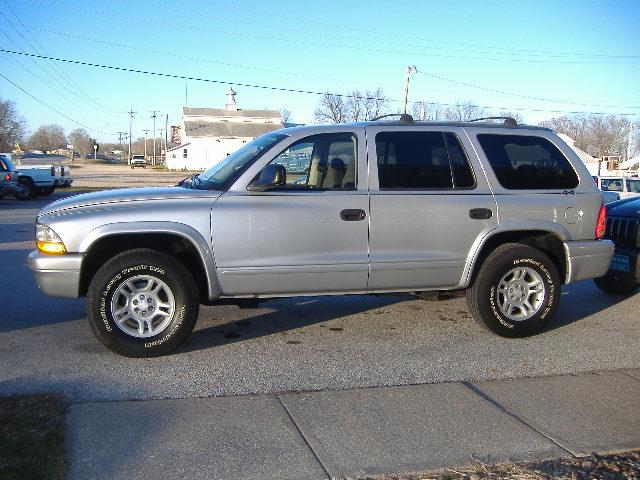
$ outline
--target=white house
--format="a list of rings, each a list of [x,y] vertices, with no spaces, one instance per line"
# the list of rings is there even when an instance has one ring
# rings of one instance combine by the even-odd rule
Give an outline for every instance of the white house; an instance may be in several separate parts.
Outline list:
[[[590,173],[590,174],[594,176],[599,174],[598,170],[599,166],[600,160],[590,155],[586,152],[575,146],[575,142],[572,138],[567,135],[562,133],[558,133],[558,135],[578,156],[583,162],[586,166]],[[606,168],[605,165],[600,166],[602,169]]]
[[[277,110],[247,110],[239,109],[235,100],[236,92],[230,87],[227,93],[227,102],[224,109],[183,107],[183,124],[174,130],[180,132],[180,146],[168,150],[166,163],[169,170],[204,170],[214,165],[232,153],[246,143],[263,134],[283,127],[281,115]]]

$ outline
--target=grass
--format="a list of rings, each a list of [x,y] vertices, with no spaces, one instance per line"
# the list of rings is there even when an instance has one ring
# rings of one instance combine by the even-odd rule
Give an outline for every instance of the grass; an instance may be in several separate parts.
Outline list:
[[[59,395],[26,395],[18,396],[0,397],[0,478],[4,480],[41,479],[54,480],[63,479],[67,468],[64,452],[64,420],[67,409],[67,402]]]
[[[76,187],[70,186],[72,187],[60,188],[56,189],[55,193],[60,194],[68,194],[85,193],[106,190],[118,188],[123,188],[121,187],[110,186],[100,187]]]
[[[627,480],[640,478],[640,450],[603,454],[594,453],[580,457],[568,457],[534,462],[516,463],[518,464],[504,463],[492,465],[479,464],[472,468],[451,469],[439,474],[386,475],[375,477],[366,477],[367,479],[384,480],[553,480]]]

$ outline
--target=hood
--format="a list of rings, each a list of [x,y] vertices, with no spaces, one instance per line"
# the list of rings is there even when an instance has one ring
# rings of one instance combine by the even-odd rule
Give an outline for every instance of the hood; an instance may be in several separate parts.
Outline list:
[[[619,216],[640,218],[640,197],[632,197],[613,202],[607,205],[607,214],[611,216]]]
[[[179,187],[145,187],[143,188],[138,188],[106,190],[82,194],[69,197],[58,200],[46,206],[40,211],[38,215],[45,215],[58,212],[65,210],[76,208],[118,203],[163,200],[186,198],[208,197],[214,199],[218,198],[222,192],[213,190],[198,190]]]

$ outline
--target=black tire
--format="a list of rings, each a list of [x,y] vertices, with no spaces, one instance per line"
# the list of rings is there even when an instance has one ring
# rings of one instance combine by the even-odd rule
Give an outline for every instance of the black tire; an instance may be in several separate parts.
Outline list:
[[[520,244],[504,244],[495,249],[485,260],[480,267],[474,282],[467,290],[466,296],[469,309],[474,318],[482,325],[491,331],[503,337],[526,337],[542,331],[552,319],[559,303],[561,285],[559,275],[553,262],[541,251],[532,247]],[[510,318],[501,310],[500,306],[506,304],[506,295],[499,292],[498,286],[503,278],[509,281],[515,277],[504,276],[520,267],[525,267],[529,273],[523,280],[529,279],[534,280],[531,275],[535,274],[540,278],[545,290],[538,294],[523,294],[527,300],[534,299],[535,307],[533,314],[518,321]],[[515,280],[517,284],[513,285],[516,290],[514,295],[518,294],[517,288],[523,283]],[[519,313],[524,313],[520,307],[516,307]]]
[[[38,189],[30,178],[20,178],[19,182],[21,189],[15,195],[16,199],[25,201],[36,198],[38,195]]]
[[[199,302],[198,289],[192,276],[184,266],[172,257],[152,249],[135,249],[118,254],[102,266],[95,275],[89,287],[86,300],[87,316],[93,332],[100,342],[113,352],[129,357],[152,357],[164,355],[175,349],[189,336],[195,325],[199,310]],[[175,301],[175,307],[169,321],[158,334],[141,338],[125,332],[114,319],[112,304],[117,296],[118,289],[127,281],[141,276],[152,277],[163,282],[170,290]],[[134,330],[141,323],[133,319]],[[156,315],[157,322],[166,317]],[[124,326],[132,328],[128,320]],[[144,325],[145,334],[149,335]]]
[[[594,282],[599,289],[605,293],[618,296],[629,296],[635,294],[640,288],[640,283],[629,280],[610,272],[608,272],[605,276],[594,279]]]

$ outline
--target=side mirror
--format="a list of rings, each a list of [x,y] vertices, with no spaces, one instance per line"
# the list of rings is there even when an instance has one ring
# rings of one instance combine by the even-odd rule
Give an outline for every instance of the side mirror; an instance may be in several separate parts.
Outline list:
[[[257,191],[259,192],[268,190],[268,189],[284,185],[286,180],[286,171],[284,165],[274,164],[269,164],[263,168],[258,179],[249,184],[247,188],[250,191]]]

